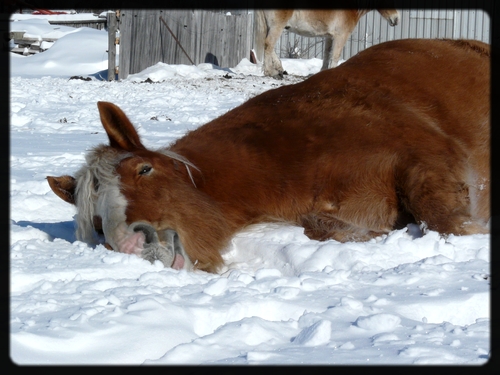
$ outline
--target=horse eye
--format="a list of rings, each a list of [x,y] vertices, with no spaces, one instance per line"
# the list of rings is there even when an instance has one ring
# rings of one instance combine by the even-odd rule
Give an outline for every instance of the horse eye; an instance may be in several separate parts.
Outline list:
[[[153,168],[149,165],[146,165],[142,166],[142,167],[139,172],[139,175],[143,175],[149,173],[152,169]]]

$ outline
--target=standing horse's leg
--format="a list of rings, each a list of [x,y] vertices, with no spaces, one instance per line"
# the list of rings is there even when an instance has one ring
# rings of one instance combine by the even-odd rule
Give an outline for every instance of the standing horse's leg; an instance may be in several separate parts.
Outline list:
[[[264,49],[264,75],[280,79],[283,78],[283,74],[284,70],[282,66],[281,62],[274,49],[276,43],[281,34],[282,27],[275,27],[270,30],[267,37],[266,37]]]
[[[324,50],[323,63],[321,69],[321,70],[325,70],[331,68],[331,63],[333,60],[333,54],[332,56],[333,50],[333,38],[330,36],[325,36],[324,41]]]
[[[335,68],[338,64],[343,48],[352,32],[353,32],[362,14],[366,13],[367,11],[360,12],[353,10],[348,10],[335,13],[336,17],[335,21],[330,24],[329,32],[326,36],[325,43],[325,51],[322,69],[323,70],[331,68]]]
[[[327,36],[325,39],[325,48],[322,70],[333,68],[337,66],[344,46],[352,30],[333,36]]]
[[[282,64],[274,49],[275,46],[293,12],[294,11],[264,11],[268,30],[264,43],[264,75],[273,77],[282,80],[284,71]]]

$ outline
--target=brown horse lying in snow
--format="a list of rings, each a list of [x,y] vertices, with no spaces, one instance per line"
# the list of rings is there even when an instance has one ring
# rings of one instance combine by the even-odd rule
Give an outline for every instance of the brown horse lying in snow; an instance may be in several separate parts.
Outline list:
[[[116,251],[138,254],[149,260],[159,259],[172,268],[196,268],[215,273],[223,261],[221,254],[233,235],[252,223],[279,222],[303,226],[308,237],[318,240],[364,241],[415,221],[443,234],[463,235],[488,232],[490,181],[490,67],[489,46],[476,40],[394,40],[368,48],[336,68],[323,71],[300,83],[267,91],[182,137],[168,147],[153,151],[146,149],[126,115],[114,103],[98,102],[102,123],[109,137],[109,145],[99,145],[86,156],[86,163],[74,176],[48,177],[48,181],[55,194],[77,206],[77,238],[91,242],[95,230],[102,228],[107,243]]]

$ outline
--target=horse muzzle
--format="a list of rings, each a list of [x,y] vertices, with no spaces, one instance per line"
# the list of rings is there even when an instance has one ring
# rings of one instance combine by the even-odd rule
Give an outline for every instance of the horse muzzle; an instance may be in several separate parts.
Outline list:
[[[389,25],[393,27],[399,24],[399,16],[394,16],[396,17],[390,17],[389,20]]]
[[[182,269],[192,269],[192,264],[183,247],[177,232],[170,229],[160,231],[156,231],[154,227],[147,223],[141,222],[133,222],[128,229],[132,232],[142,232],[145,237],[144,248],[140,255],[144,259],[149,260],[152,264],[156,260],[160,260],[165,266],[179,270]]]

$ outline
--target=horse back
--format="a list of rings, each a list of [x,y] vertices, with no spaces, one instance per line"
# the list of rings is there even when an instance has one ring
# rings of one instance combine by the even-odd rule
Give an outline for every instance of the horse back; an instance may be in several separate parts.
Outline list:
[[[322,143],[321,134],[328,135],[327,142],[333,149],[335,139],[351,133],[354,128],[377,123],[376,134],[389,138],[403,126],[405,130],[412,128],[416,136],[420,130],[442,132],[459,139],[472,150],[489,139],[489,82],[490,78],[489,45],[475,41],[431,40],[394,40],[374,46],[358,54],[336,68],[320,72],[300,83],[266,91],[220,117],[189,133],[174,145],[174,149],[189,148],[190,143],[213,144],[204,140],[208,137],[223,150],[232,146],[267,149],[292,148],[294,140],[301,145],[310,144],[311,149]],[[421,126],[412,126],[417,121]]]
[[[373,181],[384,181],[372,191],[384,190],[389,197],[396,169],[411,169],[412,164],[424,163],[430,166],[437,158],[444,168],[455,163],[462,169],[453,173],[465,180],[468,172],[476,182],[478,175],[489,181],[489,47],[480,42],[441,40],[399,40],[374,46],[358,54],[336,68],[323,71],[300,83],[267,91],[181,138],[171,148],[197,165],[202,172],[195,184],[220,202],[242,202],[247,212],[246,220],[253,215],[252,207],[268,207],[264,211],[286,218],[283,207],[292,207],[288,219],[295,222],[302,213],[317,209],[316,205],[329,206],[326,202],[343,200],[339,192]],[[478,205],[479,216],[488,217],[489,199],[484,199]],[[370,202],[376,202],[379,197],[373,196]],[[226,188],[219,189],[222,180]]]

